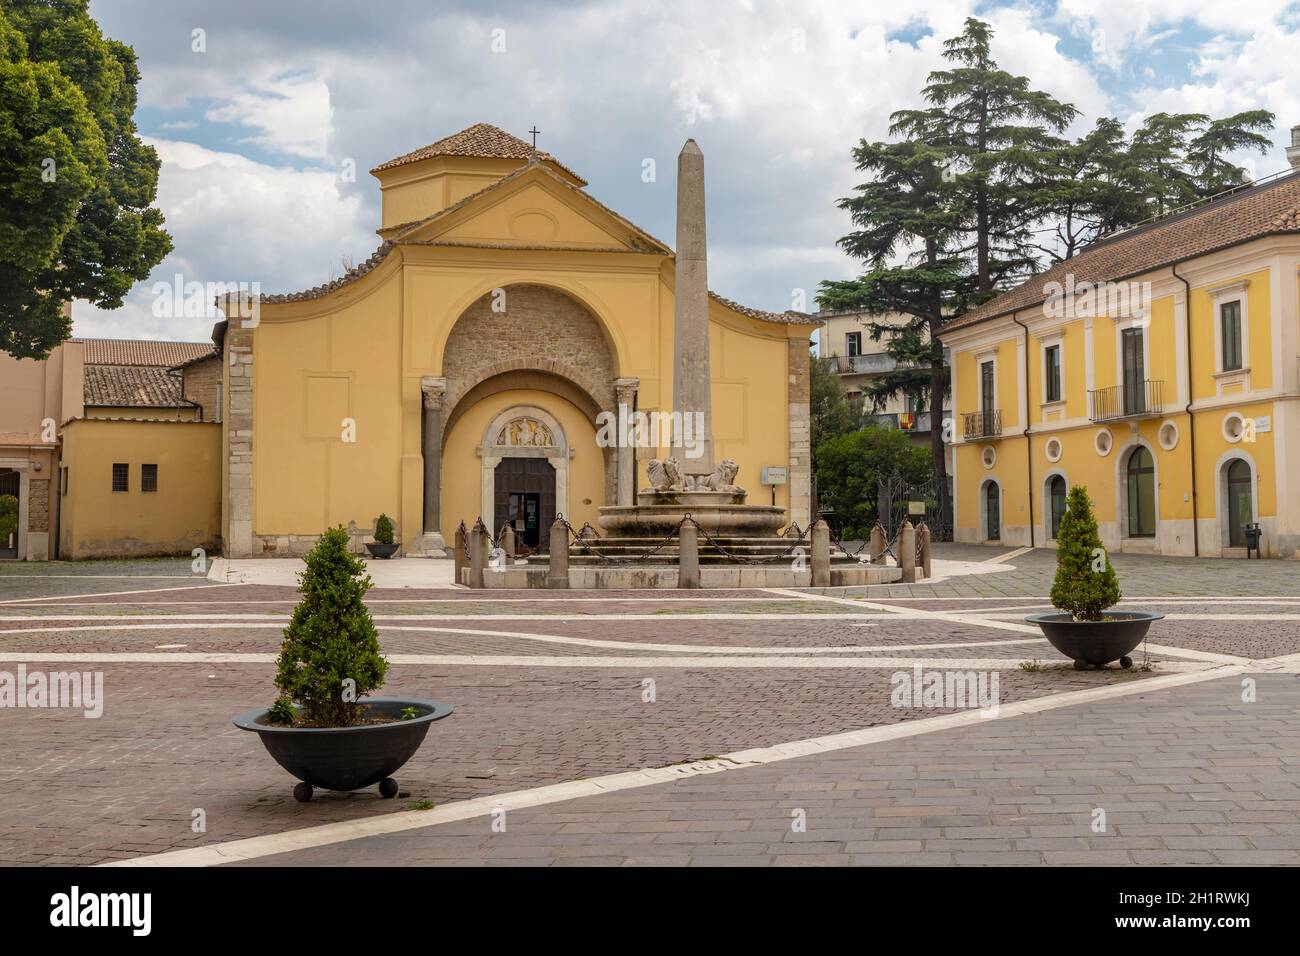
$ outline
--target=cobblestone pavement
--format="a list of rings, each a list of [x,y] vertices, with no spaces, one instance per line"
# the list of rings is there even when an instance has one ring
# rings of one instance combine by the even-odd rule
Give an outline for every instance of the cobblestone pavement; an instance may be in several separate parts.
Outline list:
[[[270,700],[273,656],[296,596],[290,587],[208,584],[184,560],[0,566],[0,671],[95,669],[105,675],[105,714],[90,721],[74,710],[1,708],[0,859],[23,864],[106,862],[299,831],[350,820],[414,819],[401,811],[431,803],[438,807],[807,739],[961,713],[955,708],[894,705],[894,675],[920,668],[997,675],[999,704],[1047,700],[1075,691],[1132,693],[1150,677],[1212,678],[1215,668],[1278,669],[1267,659],[1300,652],[1300,611],[1291,562],[1208,562],[1116,556],[1126,594],[1170,617],[1152,628],[1144,669],[1076,672],[1021,617],[1044,608],[1052,564],[1035,552],[1006,559],[1015,569],[928,584],[833,591],[623,592],[501,592],[373,590],[367,599],[393,665],[384,692],[445,699],[457,706],[400,774],[405,796],[385,802],[374,793],[320,794],[308,805],[290,800],[291,778],[229,717]],[[916,753],[950,734],[993,733],[1014,751],[1012,727],[1020,726],[1026,768],[1040,756],[1038,729],[1079,707],[855,749],[861,762]],[[1151,705],[1177,723],[1184,698],[1240,677],[1153,693]],[[704,779],[619,793],[617,816],[663,792],[706,785]],[[801,760],[713,775],[720,787],[746,774],[781,774],[817,761]],[[353,842],[301,853],[304,862],[349,861]],[[846,750],[825,756],[832,791],[851,773]],[[1000,796],[960,770],[971,758],[951,768],[973,800]],[[1242,713],[1265,715],[1263,686],[1295,687],[1293,673],[1263,676],[1259,702]],[[743,800],[726,806],[726,817],[764,832],[770,821],[747,814]],[[922,842],[917,856],[942,862],[973,862]],[[495,862],[506,843],[490,843],[458,860]],[[820,855],[782,849],[752,861],[809,860]],[[832,863],[871,854],[846,837]],[[954,559],[1014,554],[949,545]],[[437,841],[458,822],[400,835]],[[654,843],[654,833],[616,827],[629,844]],[[663,857],[675,862],[718,854],[706,846]],[[1260,738],[1281,747],[1286,735],[1261,722]],[[1088,706],[1133,708],[1145,694]],[[897,810],[918,796],[884,790]],[[1212,725],[1213,704],[1192,707]],[[862,817],[890,817],[885,805]],[[822,770],[802,771],[813,787]],[[554,807],[526,811],[542,820]],[[528,857],[564,863],[568,855]],[[199,809],[207,828],[191,827]]]
[[[692,777],[681,781],[259,858],[256,865],[820,865],[1052,865],[1299,864],[1300,860],[1300,688],[1294,675],[1268,675],[1258,679],[1258,702],[1243,704],[1241,681],[1233,678],[1049,712],[751,768]]]

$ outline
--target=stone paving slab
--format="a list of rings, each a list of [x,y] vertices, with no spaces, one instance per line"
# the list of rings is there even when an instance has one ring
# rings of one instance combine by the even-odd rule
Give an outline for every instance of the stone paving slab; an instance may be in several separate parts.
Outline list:
[[[1242,703],[1240,678],[1229,678],[951,730],[513,812],[494,828],[490,816],[256,859],[250,865],[693,865],[1267,865],[1300,865],[1300,683],[1294,675],[1258,676],[1258,702]]]
[[[296,804],[289,795],[293,781],[265,752],[256,737],[232,727],[230,717],[271,700],[271,664],[95,664],[105,674],[106,707],[101,719],[85,719],[78,712],[28,709],[0,711],[6,758],[0,766],[0,859],[23,864],[92,863],[400,810],[419,800],[448,801],[648,767],[949,712],[940,708],[892,707],[890,670],[773,669],[701,670],[671,668],[609,669],[394,665],[383,691],[454,702],[457,712],[432,728],[427,742],[398,776],[410,798],[382,802],[375,793],[323,794],[309,804]],[[1002,671],[999,689],[1002,703],[1133,679],[1113,672],[1025,673]],[[191,833],[191,813],[199,807],[207,814],[207,833]],[[643,701],[647,679],[653,680],[654,703]]]

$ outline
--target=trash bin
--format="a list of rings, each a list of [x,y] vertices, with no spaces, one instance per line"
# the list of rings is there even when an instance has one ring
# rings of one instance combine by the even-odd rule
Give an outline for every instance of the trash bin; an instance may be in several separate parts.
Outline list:
[[[1262,534],[1262,530],[1259,523],[1255,522],[1249,522],[1244,525],[1244,531],[1247,547],[1247,557],[1249,560],[1251,551],[1254,550],[1256,558],[1262,558],[1262,554],[1260,550],[1260,541]]]

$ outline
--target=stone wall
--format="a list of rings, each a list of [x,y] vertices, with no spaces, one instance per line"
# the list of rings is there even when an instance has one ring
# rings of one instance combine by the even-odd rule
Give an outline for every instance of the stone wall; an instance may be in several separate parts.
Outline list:
[[[228,492],[224,537],[226,555],[234,557],[253,557],[253,367],[253,330],[242,328],[239,322],[232,322],[227,329],[222,357],[228,377],[228,410],[226,418],[227,446],[224,450]]]
[[[47,479],[33,479],[29,482],[28,501],[28,531],[33,532],[49,532],[49,521],[50,491],[51,481]]]
[[[810,422],[810,363],[808,341],[803,338],[789,339],[789,473],[790,519],[805,529],[811,522],[811,445]]]
[[[221,356],[214,355],[187,366],[183,369],[183,398],[200,404],[204,421],[220,421],[220,410],[218,404],[218,396],[223,370]]]
[[[584,389],[602,409],[615,409],[613,382],[618,373],[615,360],[599,320],[578,302],[557,291],[538,285],[511,285],[504,290],[504,312],[493,312],[494,295],[488,294],[471,305],[456,322],[445,347],[442,371],[448,382],[443,414],[450,420],[460,399],[474,386],[490,376],[516,370],[542,370],[567,378]]]

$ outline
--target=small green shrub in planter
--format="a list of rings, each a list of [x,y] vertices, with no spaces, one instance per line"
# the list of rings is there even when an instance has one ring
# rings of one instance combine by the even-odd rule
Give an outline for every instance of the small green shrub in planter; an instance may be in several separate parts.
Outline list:
[[[1069,490],[1066,513],[1062,518],[1057,536],[1057,570],[1050,596],[1054,607],[1070,613],[1075,621],[1101,621],[1105,610],[1119,601],[1121,596],[1118,580],[1102,544],[1086,487],[1075,485]]]
[[[394,526],[392,521],[385,513],[381,513],[377,519],[375,525],[374,538],[376,543],[388,545],[394,543]]]
[[[357,723],[362,711],[356,700],[383,684],[388,664],[381,655],[376,628],[362,599],[372,584],[362,561],[348,552],[349,534],[342,526],[327,530],[306,558],[306,570],[301,573],[299,591],[303,595],[285,632],[277,665],[276,685],[284,698],[300,705],[296,722],[303,726],[346,727]],[[287,716],[283,707],[279,716]]]

